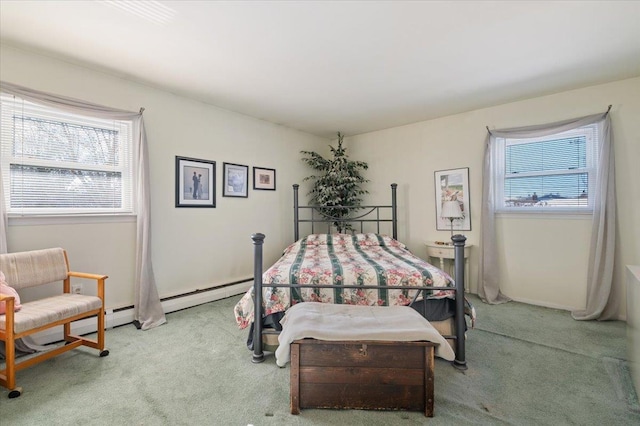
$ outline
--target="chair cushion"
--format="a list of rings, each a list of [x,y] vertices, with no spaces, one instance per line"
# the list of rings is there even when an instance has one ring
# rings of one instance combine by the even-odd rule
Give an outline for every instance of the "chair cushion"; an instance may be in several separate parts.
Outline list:
[[[103,305],[100,297],[76,294],[64,294],[62,295],[50,297],[22,304],[22,308],[19,312],[15,312],[14,320],[14,332],[19,333],[72,317],[76,315],[98,309]],[[0,315],[0,329],[4,330],[6,326],[6,315]]]

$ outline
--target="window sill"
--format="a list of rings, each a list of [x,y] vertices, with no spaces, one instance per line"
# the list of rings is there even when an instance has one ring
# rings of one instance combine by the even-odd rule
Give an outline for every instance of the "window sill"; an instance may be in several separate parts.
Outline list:
[[[138,217],[134,214],[128,214],[110,215],[106,214],[104,215],[41,215],[15,216],[9,215],[8,221],[10,226],[52,225],[84,224],[101,223],[122,223],[135,222]]]
[[[494,212],[497,218],[515,218],[528,219],[543,220],[547,219],[552,220],[591,220],[594,211],[574,210],[566,210],[562,211],[556,210],[551,211],[549,210],[544,211],[540,210],[520,211],[506,211],[503,210]]]

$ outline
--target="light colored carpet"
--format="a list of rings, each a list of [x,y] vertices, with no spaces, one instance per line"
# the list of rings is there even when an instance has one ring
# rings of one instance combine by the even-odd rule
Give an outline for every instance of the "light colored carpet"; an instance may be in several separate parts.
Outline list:
[[[251,364],[251,354],[245,347],[246,330],[237,330],[232,311],[239,296],[168,314],[168,324],[143,333],[130,325],[106,331],[106,340],[111,353],[107,358],[98,358],[97,351],[82,348],[17,373],[18,383],[25,391],[18,399],[8,399],[6,389],[0,390],[0,424],[5,425],[256,425],[465,425],[640,425],[640,413],[626,363],[626,330],[623,322],[576,322],[566,312],[514,303],[489,307],[473,297],[479,319],[476,329],[468,331],[467,358],[469,369],[462,374],[443,360],[437,360],[435,374],[435,417],[428,419],[418,412],[341,410],[305,410],[297,417],[289,413],[289,367],[278,368],[271,353],[262,364]]]

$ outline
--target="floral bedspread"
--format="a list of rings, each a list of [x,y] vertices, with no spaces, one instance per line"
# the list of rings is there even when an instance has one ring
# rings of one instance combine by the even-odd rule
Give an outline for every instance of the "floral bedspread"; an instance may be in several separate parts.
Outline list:
[[[282,257],[263,274],[263,302],[265,315],[284,311],[289,307],[299,302],[306,301],[341,304],[380,306],[409,305],[417,290],[356,288],[357,289],[342,288],[345,285],[382,286],[427,286],[442,287],[442,290],[429,290],[428,298],[455,297],[455,292],[445,288],[454,286],[452,278],[444,272],[409,252],[404,244],[387,236],[369,233],[365,234],[312,234],[287,247]],[[235,318],[240,328],[245,328],[254,321],[253,286],[234,307]],[[276,284],[307,284],[332,285],[332,288],[279,288]]]

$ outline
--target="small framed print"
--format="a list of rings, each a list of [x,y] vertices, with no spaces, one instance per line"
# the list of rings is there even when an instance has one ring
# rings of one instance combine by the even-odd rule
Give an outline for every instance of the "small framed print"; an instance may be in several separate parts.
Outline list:
[[[276,190],[276,170],[274,169],[258,167],[253,167],[253,190]]]
[[[471,231],[471,225],[469,187],[469,168],[461,168],[457,169],[434,171],[435,193],[436,219],[436,230],[456,230]],[[460,218],[450,220],[442,217],[443,207],[446,203],[456,201],[459,209]]]
[[[201,207],[216,208],[216,165],[215,161],[211,161],[199,159],[175,156],[176,175],[175,188],[175,207]]]
[[[223,163],[223,197],[248,197],[248,173],[249,167],[244,165],[228,163]]]

